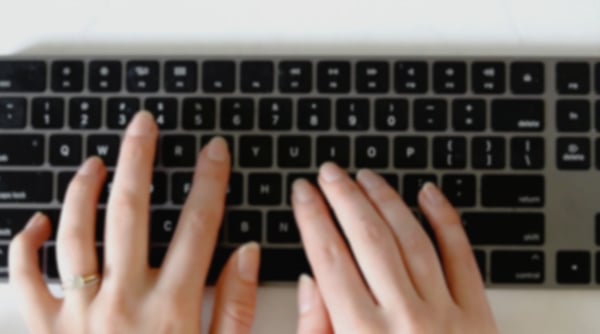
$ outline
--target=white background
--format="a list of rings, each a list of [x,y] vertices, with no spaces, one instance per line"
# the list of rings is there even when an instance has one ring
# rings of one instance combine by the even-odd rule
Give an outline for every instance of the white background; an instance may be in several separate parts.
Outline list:
[[[98,54],[102,53],[149,54],[383,54],[387,55],[456,54],[483,55],[584,55],[600,57],[600,0],[554,0],[447,0],[397,1],[319,0],[287,1],[266,0],[254,1],[232,0],[201,1],[183,0],[162,1],[74,0],[0,0],[0,54]],[[502,333],[600,333],[600,291],[562,291],[490,290],[489,296]],[[290,333],[294,331],[295,317],[294,291],[290,288],[261,288],[256,333]],[[2,333],[23,333],[24,328],[14,304],[14,292],[5,284],[0,284],[0,324]]]

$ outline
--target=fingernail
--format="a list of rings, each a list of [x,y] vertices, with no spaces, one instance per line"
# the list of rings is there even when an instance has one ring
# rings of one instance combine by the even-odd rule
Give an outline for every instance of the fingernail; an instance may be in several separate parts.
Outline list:
[[[315,287],[314,283],[310,277],[306,274],[301,274],[299,279],[298,302],[298,308],[299,314],[304,314],[310,311],[314,305],[315,293]]]
[[[310,185],[308,181],[304,179],[299,179],[294,182],[292,187],[293,195],[294,199],[301,203],[306,203],[311,201],[313,197],[313,193]]]
[[[239,249],[238,253],[237,264],[238,272],[241,278],[246,281],[251,282],[256,282],[257,280],[259,264],[260,248],[258,243],[254,242],[250,242],[245,244]]]
[[[441,204],[443,200],[442,194],[440,192],[434,184],[430,182],[426,182],[424,186],[422,187],[421,191],[424,193],[426,201],[432,205],[436,206]]]
[[[323,165],[320,170],[320,174],[324,181],[329,182],[334,182],[344,177],[345,173],[342,169],[337,166],[336,164],[328,162]]]
[[[27,224],[25,228],[28,229],[35,229],[42,225],[42,224],[46,218],[46,216],[42,213],[38,211],[33,215]]]
[[[206,148],[207,150],[207,154],[208,158],[214,161],[220,162],[224,162],[227,158],[228,151],[227,142],[221,137],[214,137],[208,144]]]
[[[146,136],[152,134],[156,131],[156,126],[155,122],[154,117],[150,112],[146,111],[139,111],[134,117],[127,129],[127,135],[136,136]]]
[[[364,169],[359,171],[357,174],[357,179],[360,184],[365,188],[368,189],[377,187],[382,185],[381,178],[371,170]]]
[[[78,173],[82,175],[92,175],[97,174],[101,166],[101,161],[98,157],[93,157],[86,160],[83,165],[79,168]]]

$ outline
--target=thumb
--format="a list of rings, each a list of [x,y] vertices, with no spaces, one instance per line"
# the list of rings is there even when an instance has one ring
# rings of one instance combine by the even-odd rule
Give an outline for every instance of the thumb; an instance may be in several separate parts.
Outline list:
[[[326,334],[333,333],[332,327],[327,310],[322,299],[320,292],[314,280],[305,274],[302,274],[299,279],[298,298],[298,311],[299,313],[298,334]]]

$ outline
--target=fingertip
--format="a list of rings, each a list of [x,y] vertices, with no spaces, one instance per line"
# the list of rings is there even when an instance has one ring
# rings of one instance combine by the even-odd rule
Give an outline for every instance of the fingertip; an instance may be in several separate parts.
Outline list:
[[[158,132],[158,128],[155,121],[154,117],[150,112],[145,110],[141,110],[135,114],[133,118],[126,131],[126,135],[137,136],[153,136]]]
[[[240,247],[238,251],[237,258],[237,267],[238,273],[241,279],[247,282],[254,283],[258,282],[258,273],[260,262],[260,245],[256,242],[249,242]]]

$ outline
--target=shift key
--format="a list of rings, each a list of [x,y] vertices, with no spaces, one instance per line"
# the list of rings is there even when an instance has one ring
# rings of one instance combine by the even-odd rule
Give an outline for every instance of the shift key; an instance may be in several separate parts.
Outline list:
[[[544,177],[540,175],[483,175],[481,182],[481,187],[482,205],[486,207],[543,207],[545,199],[545,190]]]
[[[49,172],[16,172],[8,171],[6,172],[0,172],[0,203],[35,203],[50,202],[52,199],[52,174]]]

